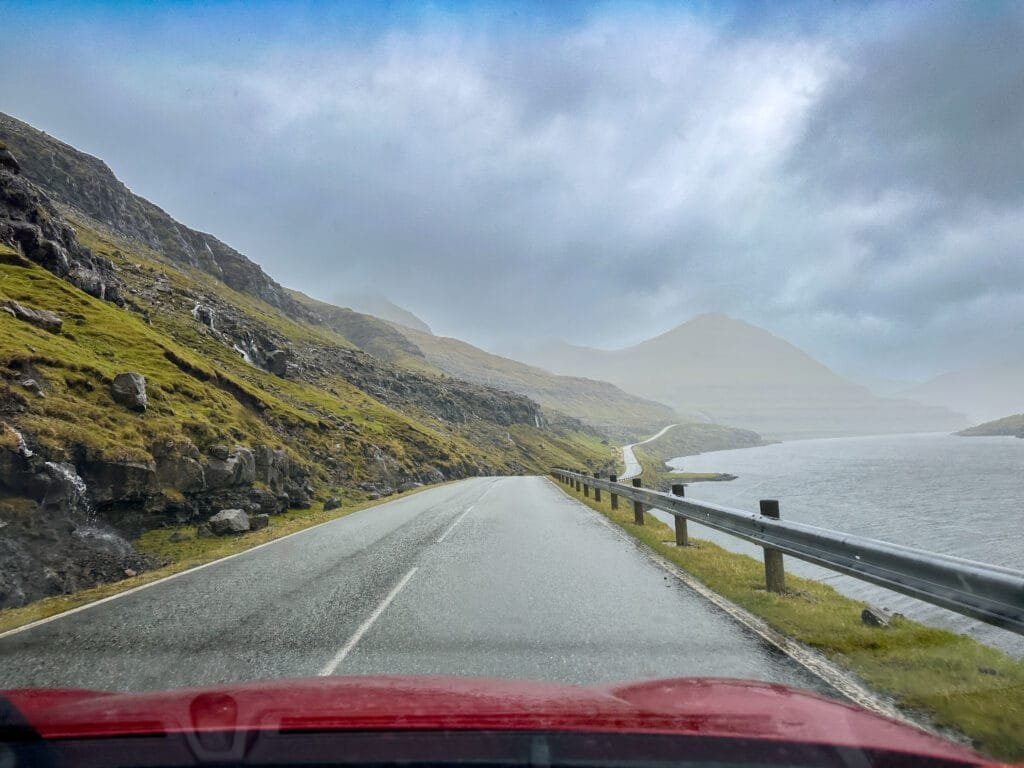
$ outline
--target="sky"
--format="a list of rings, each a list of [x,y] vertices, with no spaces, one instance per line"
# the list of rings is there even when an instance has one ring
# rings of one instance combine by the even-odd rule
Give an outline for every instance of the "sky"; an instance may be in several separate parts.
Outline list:
[[[951,368],[1019,355],[1024,329],[1024,4],[989,2],[617,3],[535,2],[356,3],[6,2],[0,6],[0,109],[105,160],[128,186],[192,227],[211,232],[252,258],[280,282],[323,299],[362,291],[382,294],[422,316],[435,330],[493,349],[553,337],[605,349],[638,342],[706,311],[722,312],[770,329],[847,375],[918,380]]]

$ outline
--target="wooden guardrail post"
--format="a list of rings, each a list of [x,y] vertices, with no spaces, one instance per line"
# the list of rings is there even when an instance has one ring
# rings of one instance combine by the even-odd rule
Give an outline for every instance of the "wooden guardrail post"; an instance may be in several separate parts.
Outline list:
[[[611,509],[614,511],[618,510],[618,494],[610,491],[610,495]],[[609,480],[612,484],[617,482],[617,476],[613,474],[609,476]]]
[[[590,494],[590,485],[588,484],[586,478],[583,481],[583,494],[585,498],[589,498]]]
[[[578,493],[582,490],[582,486],[580,481],[579,478],[575,478],[575,489]]]
[[[638,525],[644,525],[644,513],[643,504],[638,501],[633,501],[634,513],[634,522]],[[633,478],[632,483],[633,487],[638,488],[642,487],[640,478]]]
[[[597,503],[602,501],[601,489],[595,485],[594,488],[594,499]],[[599,480],[599,473],[595,472],[594,474],[594,478]]]
[[[683,547],[688,546],[688,541],[687,518],[678,515],[674,515],[675,531],[675,542],[678,547]],[[672,484],[671,491],[674,496],[680,497],[684,497],[685,493],[685,484]]]
[[[781,593],[785,592],[785,585],[783,555],[780,551],[763,546],[766,584],[768,592]],[[759,502],[761,515],[773,519],[780,519],[779,500],[764,499]]]

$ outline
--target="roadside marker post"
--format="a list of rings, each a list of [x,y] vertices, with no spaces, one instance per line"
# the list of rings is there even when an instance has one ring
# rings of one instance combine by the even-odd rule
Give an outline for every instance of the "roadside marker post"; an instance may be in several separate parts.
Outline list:
[[[783,555],[780,551],[767,547],[763,547],[766,584],[767,591],[775,593],[785,593],[785,585]],[[764,499],[759,502],[761,516],[773,519],[780,519],[779,500]]]
[[[644,526],[644,513],[643,504],[638,501],[633,501],[634,511],[634,521],[636,525]],[[638,488],[642,487],[640,478],[633,478],[632,483],[633,487]]]
[[[674,515],[675,535],[675,542],[677,547],[683,547],[688,546],[688,538],[687,519],[679,515]],[[685,484],[672,484],[671,491],[674,496],[681,497],[685,496]]]

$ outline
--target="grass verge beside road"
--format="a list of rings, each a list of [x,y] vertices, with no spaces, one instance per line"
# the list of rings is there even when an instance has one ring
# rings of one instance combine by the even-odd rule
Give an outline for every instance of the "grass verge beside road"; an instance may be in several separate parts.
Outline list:
[[[440,485],[432,485],[377,500],[347,500],[337,509],[324,511],[322,502],[316,502],[309,508],[292,510],[273,516],[269,527],[235,536],[199,537],[194,524],[146,531],[134,544],[140,552],[167,561],[167,565],[115,582],[105,583],[70,594],[44,598],[22,607],[0,610],[0,633],[80,607],[159,580],[180,572],[233,555],[314,526],[335,520],[364,509],[418,493]]]
[[[888,629],[864,626],[859,619],[864,604],[844,596],[825,584],[787,574],[787,594],[770,594],[765,590],[763,563],[745,555],[731,553],[710,542],[692,539],[689,548],[675,547],[673,530],[648,514],[644,527],[633,524],[632,503],[620,498],[620,510],[612,512],[607,491],[600,504],[565,485],[558,484],[563,491],[591,507],[669,561],[681,567],[715,591],[759,617],[783,633],[825,654],[836,663],[858,675],[869,687],[892,696],[900,707],[927,718],[939,727],[958,731],[970,739],[976,748],[1000,760],[1024,760],[1024,663],[964,636],[897,617]]]

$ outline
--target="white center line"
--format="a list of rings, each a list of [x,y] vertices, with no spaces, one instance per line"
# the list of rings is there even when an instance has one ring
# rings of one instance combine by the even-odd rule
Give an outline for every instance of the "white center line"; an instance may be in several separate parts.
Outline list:
[[[456,526],[474,507],[471,504],[449,527],[436,541],[437,543],[441,543]]]
[[[416,572],[419,567],[413,567],[397,584],[377,607],[371,615],[366,619],[327,665],[319,671],[318,676],[327,676],[332,675],[340,664],[355,647],[361,639],[383,613]]]

